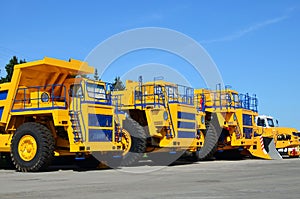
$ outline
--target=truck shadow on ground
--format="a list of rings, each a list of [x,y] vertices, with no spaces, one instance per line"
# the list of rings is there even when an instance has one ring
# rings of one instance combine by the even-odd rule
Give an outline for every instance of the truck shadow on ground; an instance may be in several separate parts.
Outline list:
[[[101,164],[92,160],[87,161],[77,160],[77,161],[71,158],[56,158],[53,162],[46,170],[40,172],[51,172],[68,170],[72,170],[78,172],[84,172],[97,170],[101,171],[102,170],[108,170],[119,169],[120,167],[116,168],[112,168],[103,163]],[[166,166],[175,167],[177,166],[193,164],[194,163],[201,164],[201,162],[220,161],[239,161],[244,160],[249,158],[247,157],[242,157],[236,158],[228,157],[224,157],[218,156],[220,157],[195,162],[185,159],[181,159],[177,160],[170,164],[166,165],[158,165],[152,161],[146,158],[141,160],[134,164],[128,167],[154,166]],[[15,169],[11,162],[8,162],[4,160],[0,160],[0,170],[15,170]]]

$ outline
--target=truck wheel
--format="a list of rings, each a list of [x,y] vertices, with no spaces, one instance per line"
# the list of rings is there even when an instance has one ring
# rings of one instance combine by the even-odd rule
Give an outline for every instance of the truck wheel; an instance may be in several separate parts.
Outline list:
[[[54,139],[52,135],[50,130],[41,124],[32,122],[28,122],[21,125],[16,131],[12,139],[11,146],[11,155],[12,161],[18,171],[29,172],[42,170],[46,169],[51,162],[54,156]]]
[[[202,148],[201,148],[199,152],[197,152],[197,156],[199,160],[207,160],[212,159],[217,150],[218,142],[218,136],[217,131],[213,124],[211,122],[211,124],[207,126],[207,130],[205,136],[204,144]]]
[[[124,148],[124,150],[123,157],[121,162],[121,166],[128,166],[133,164],[138,161],[145,152],[146,150],[146,141],[147,137],[145,132],[143,128],[137,122],[130,118],[126,118],[126,119],[123,123],[122,140]]]

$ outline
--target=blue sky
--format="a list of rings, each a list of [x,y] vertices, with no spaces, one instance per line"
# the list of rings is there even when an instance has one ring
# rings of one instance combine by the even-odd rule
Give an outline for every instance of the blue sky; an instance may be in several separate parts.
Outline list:
[[[1,76],[6,76],[4,66],[13,55],[24,58],[28,61],[41,59],[45,56],[68,60],[70,58],[84,60],[91,50],[100,43],[111,36],[120,32],[135,28],[150,27],[160,27],[174,29],[194,39],[204,47],[217,65],[225,83],[231,85],[235,89],[244,93],[257,94],[259,101],[259,112],[277,117],[282,125],[294,127],[300,129],[299,106],[300,91],[299,87],[300,55],[300,2],[286,0],[278,1],[247,1],[243,0],[239,1],[228,0],[222,1],[145,1],[141,0],[135,1],[35,1],[10,1],[0,1],[0,56]],[[130,54],[121,58],[114,63],[110,73],[121,76],[132,67],[153,62],[171,66],[180,73],[187,77],[193,87],[205,87],[203,80],[193,76],[193,71],[188,68],[187,63],[175,56],[164,52],[143,51]],[[105,76],[103,80],[112,81],[114,77]],[[137,79],[133,73],[130,77]]]

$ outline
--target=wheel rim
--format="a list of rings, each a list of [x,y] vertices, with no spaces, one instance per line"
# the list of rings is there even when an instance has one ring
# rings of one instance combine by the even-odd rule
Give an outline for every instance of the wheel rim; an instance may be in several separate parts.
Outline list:
[[[24,135],[20,140],[18,146],[18,152],[21,159],[25,161],[31,161],[35,156],[37,152],[37,143],[34,137],[30,135]]]
[[[124,128],[122,131],[122,137],[121,142],[123,146],[123,151],[124,149],[123,155],[126,155],[130,150],[132,144],[132,140],[130,135]]]

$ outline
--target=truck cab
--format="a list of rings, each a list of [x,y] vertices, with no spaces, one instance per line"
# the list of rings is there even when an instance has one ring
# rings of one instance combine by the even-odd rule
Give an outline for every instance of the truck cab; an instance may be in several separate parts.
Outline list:
[[[256,122],[258,126],[266,127],[267,128],[274,127],[278,127],[278,120],[270,116],[262,115],[256,117]]]
[[[258,115],[255,120],[258,127],[259,125],[262,129],[262,133],[264,134],[271,135],[274,137],[276,144],[276,148],[279,152],[279,153],[283,155],[287,155],[290,157],[299,157],[300,153],[299,149],[300,141],[300,134],[297,129],[288,127],[283,127],[279,126],[279,124],[278,120],[271,116],[263,115]]]

